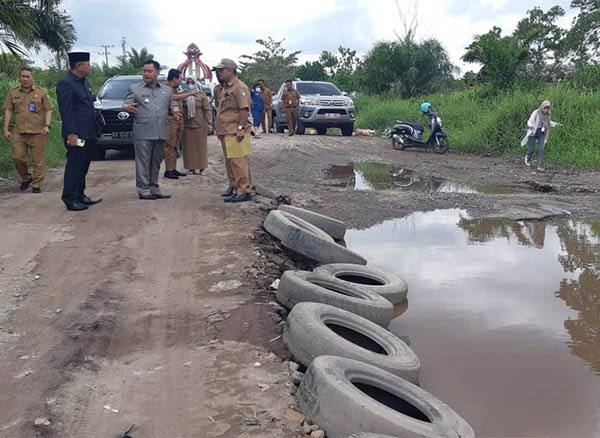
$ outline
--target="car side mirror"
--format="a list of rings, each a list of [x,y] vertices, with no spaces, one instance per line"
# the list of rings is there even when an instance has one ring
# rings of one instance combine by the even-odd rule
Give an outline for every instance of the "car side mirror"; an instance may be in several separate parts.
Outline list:
[[[347,97],[348,95],[348,93],[344,91],[342,91],[341,95],[342,93],[342,95]]]

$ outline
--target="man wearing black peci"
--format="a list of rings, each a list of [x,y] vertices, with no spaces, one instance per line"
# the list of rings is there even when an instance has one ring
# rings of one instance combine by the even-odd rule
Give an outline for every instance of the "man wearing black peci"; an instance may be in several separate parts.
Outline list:
[[[102,199],[93,200],[85,195],[85,180],[101,129],[94,110],[93,97],[89,83],[86,78],[91,72],[90,53],[84,52],[68,52],[70,70],[69,74],[57,83],[57,99],[62,122],[62,134],[67,152],[66,151],[67,162],[65,168],[62,199],[68,210],[75,211],[87,210],[90,205],[98,204]]]

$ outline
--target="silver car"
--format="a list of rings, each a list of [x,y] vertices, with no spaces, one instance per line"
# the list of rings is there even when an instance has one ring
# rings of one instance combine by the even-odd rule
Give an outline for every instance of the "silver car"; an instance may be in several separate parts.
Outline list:
[[[297,134],[304,134],[306,128],[315,128],[319,135],[325,134],[328,128],[339,128],[344,136],[352,136],[356,115],[356,111],[353,100],[342,92],[333,84],[329,82],[305,81],[293,81],[293,85],[301,97],[299,111],[299,118],[297,130]],[[283,133],[288,124],[281,103],[281,97],[286,84],[282,84],[273,99],[273,124],[278,133]]]

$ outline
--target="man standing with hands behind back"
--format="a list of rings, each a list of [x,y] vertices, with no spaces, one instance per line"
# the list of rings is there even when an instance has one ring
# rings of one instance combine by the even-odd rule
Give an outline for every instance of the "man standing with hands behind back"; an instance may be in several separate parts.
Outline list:
[[[173,96],[173,89],[169,86],[158,82],[160,64],[153,60],[147,60],[143,66],[143,84],[138,84],[131,86],[123,105],[123,110],[134,114],[133,131],[136,171],[136,187],[139,198],[143,200],[150,200],[171,198],[171,195],[163,194],[160,190],[158,182],[160,167],[163,158],[166,143],[169,138],[168,116],[170,111],[177,119],[181,119],[181,113]]]
[[[20,191],[26,191],[33,182],[32,193],[41,193],[41,184],[44,180],[46,169],[46,146],[50,130],[52,106],[45,89],[34,86],[34,77],[31,69],[25,67],[20,70],[19,75],[20,86],[10,91],[5,100],[4,136],[8,140],[12,140],[13,146],[13,157],[16,169],[21,179]],[[28,168],[28,148],[31,152],[34,168],[34,174],[33,179]],[[13,112],[15,116],[14,133],[9,132],[9,127]]]
[[[88,206],[100,203],[102,199],[93,200],[85,195],[86,184],[85,179],[89,169],[91,158],[96,146],[97,139],[101,133],[101,129],[96,117],[90,85],[86,78],[91,72],[90,53],[84,52],[68,52],[70,73],[57,84],[57,99],[62,121],[62,134],[67,151],[66,155],[67,159],[65,169],[62,199],[68,210],[75,211],[87,210]]]
[[[299,93],[293,88],[293,84],[291,80],[287,80],[285,83],[286,88],[284,89],[281,100],[284,110],[286,116],[289,136],[293,136],[295,133],[298,125],[300,97]]]
[[[261,120],[262,130],[263,133],[272,133],[272,111],[273,95],[272,91],[265,83],[264,79],[259,79],[258,83],[262,90],[264,109]]]

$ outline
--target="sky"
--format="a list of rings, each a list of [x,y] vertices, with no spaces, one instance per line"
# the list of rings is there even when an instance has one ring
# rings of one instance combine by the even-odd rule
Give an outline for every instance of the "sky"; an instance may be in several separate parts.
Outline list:
[[[277,40],[285,39],[284,46],[288,51],[301,51],[300,62],[316,60],[323,50],[336,51],[339,46],[349,47],[364,56],[377,41],[396,39],[395,35],[404,33],[399,8],[407,18],[417,17],[417,39],[434,37],[442,42],[449,52],[451,59],[463,72],[478,67],[462,63],[460,58],[475,35],[486,32],[497,25],[509,34],[527,11],[537,5],[545,9],[558,4],[567,10],[568,15],[561,24],[568,27],[573,15],[569,9],[570,0],[481,0],[477,2],[454,0],[310,0],[296,1],[278,0],[248,1],[230,0],[225,2],[183,1],[170,3],[164,0],[64,0],[62,5],[72,18],[79,36],[74,48],[93,52],[93,62],[104,63],[103,45],[114,46],[109,49],[109,63],[115,64],[117,55],[121,55],[121,39],[125,36],[127,48],[147,48],[161,64],[174,68],[186,59],[183,52],[189,43],[195,42],[204,54],[202,60],[212,66],[225,57],[238,60],[241,54],[251,54],[260,49],[255,39],[271,37]],[[41,53],[40,62],[46,61]]]

